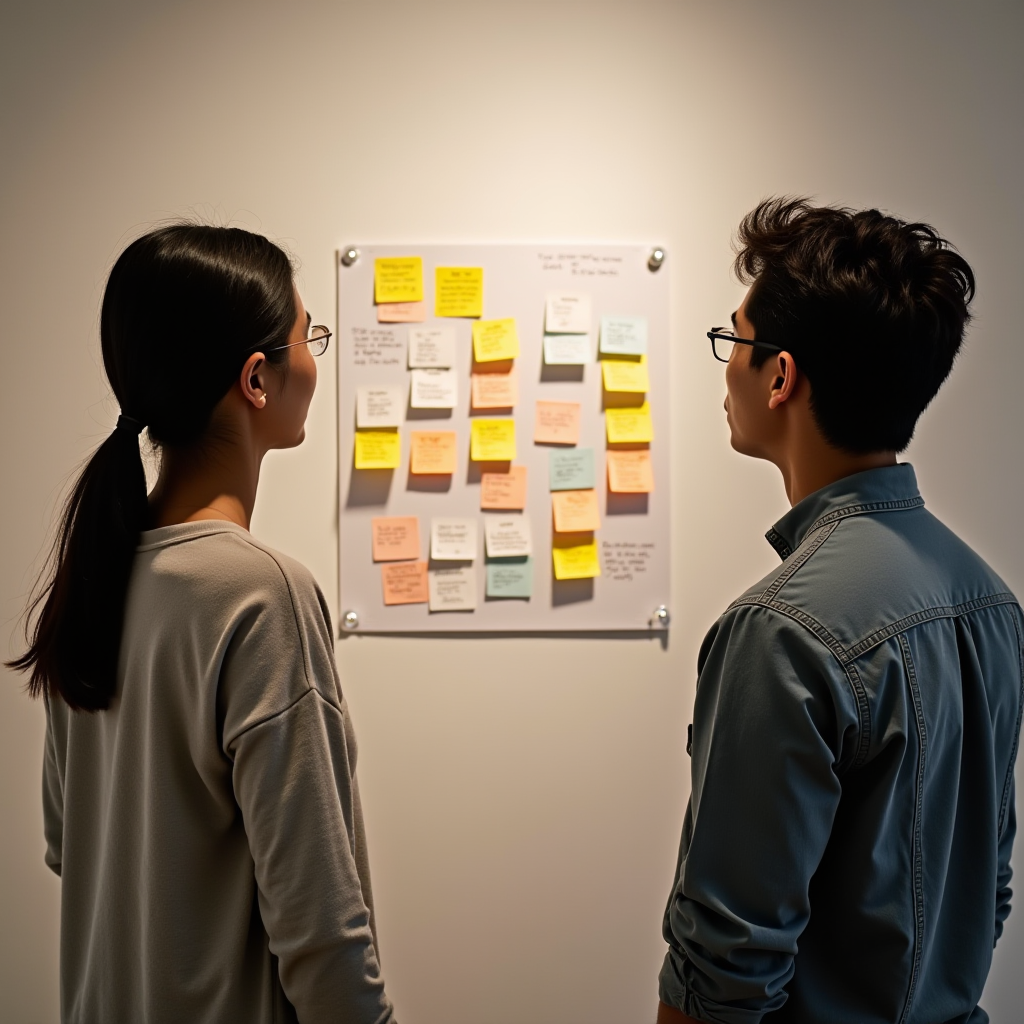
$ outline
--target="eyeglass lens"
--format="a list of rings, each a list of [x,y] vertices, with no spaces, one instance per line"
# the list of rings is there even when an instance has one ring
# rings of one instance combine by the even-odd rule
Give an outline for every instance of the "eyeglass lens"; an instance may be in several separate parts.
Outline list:
[[[322,326],[311,326],[307,343],[312,354],[319,355],[325,351],[328,343],[329,333],[326,327]]]
[[[728,362],[735,347],[735,342],[729,339],[721,337],[715,337],[713,340],[714,352],[717,359],[724,362]]]

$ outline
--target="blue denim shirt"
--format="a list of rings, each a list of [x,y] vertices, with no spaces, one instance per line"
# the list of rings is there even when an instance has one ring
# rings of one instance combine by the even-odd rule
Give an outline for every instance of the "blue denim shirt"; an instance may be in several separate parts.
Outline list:
[[[1013,767],[1021,724],[1024,620],[1015,596],[982,560],[923,507],[912,466],[903,464],[849,476],[803,499],[767,533],[784,564],[729,606],[702,643],[692,731],[692,791],[684,825],[676,879],[663,922],[669,948],[660,977],[661,1000],[700,1020],[738,1024],[763,1020],[846,1024],[988,1021],[978,1003],[1009,906],[1010,853],[1015,832]]]

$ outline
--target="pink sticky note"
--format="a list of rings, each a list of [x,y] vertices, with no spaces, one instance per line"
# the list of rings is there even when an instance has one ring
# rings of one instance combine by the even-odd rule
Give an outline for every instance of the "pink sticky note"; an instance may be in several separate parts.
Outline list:
[[[411,302],[381,303],[376,306],[378,322],[383,323],[424,323],[427,317],[425,302],[421,301]]]
[[[481,509],[510,510],[517,510],[525,508],[527,496],[527,466],[511,466],[507,473],[481,473]]]
[[[534,436],[535,443],[544,443],[574,445],[578,443],[580,428],[580,403],[570,402],[538,401],[536,405],[536,416]]]
[[[551,496],[554,516],[554,530],[559,533],[593,531],[600,529],[600,524],[597,491],[590,489],[585,490],[570,490],[553,492]]]
[[[429,598],[427,561],[420,562],[406,562],[385,564],[381,566],[384,605],[396,605],[428,602]]]
[[[420,546],[418,517],[378,517],[371,520],[373,556],[374,561],[395,561],[420,558]]]
[[[471,376],[471,396],[472,408],[477,409],[510,408],[517,404],[517,382],[514,366],[507,372],[488,372],[480,373],[474,372]]]

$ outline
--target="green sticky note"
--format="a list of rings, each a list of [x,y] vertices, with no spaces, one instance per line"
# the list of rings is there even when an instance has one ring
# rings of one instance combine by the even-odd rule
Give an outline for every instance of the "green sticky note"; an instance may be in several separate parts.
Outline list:
[[[532,594],[533,570],[532,557],[524,557],[497,559],[488,559],[486,563],[486,596],[493,598],[530,598]]]
[[[549,487],[550,491],[594,489],[595,485],[594,452],[592,448],[565,448],[549,450]]]

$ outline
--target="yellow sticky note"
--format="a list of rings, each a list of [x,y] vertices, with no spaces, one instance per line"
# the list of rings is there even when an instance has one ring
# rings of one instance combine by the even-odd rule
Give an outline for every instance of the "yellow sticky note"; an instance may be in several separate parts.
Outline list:
[[[435,267],[435,317],[481,317],[483,312],[483,267]]]
[[[649,402],[644,401],[642,405],[618,408],[609,408],[605,409],[607,439],[608,443],[650,443],[653,439],[653,427],[650,411]]]
[[[555,539],[552,550],[555,580],[581,579],[599,577],[601,573],[597,544],[592,534],[583,534]]]
[[[401,460],[401,434],[397,431],[357,431],[355,435],[355,466],[356,470],[377,469],[393,469],[399,467]]]
[[[602,371],[604,390],[611,392],[646,393],[649,389],[649,376],[646,361],[646,356],[642,356],[638,359],[616,359],[606,358],[602,360]]]
[[[410,435],[411,452],[410,457],[410,472],[414,474],[428,474],[439,475],[454,474],[456,470],[456,458],[457,436],[454,431],[413,431]]]
[[[516,459],[515,421],[511,419],[475,419],[471,419],[471,445],[470,458],[474,461],[510,461]]]
[[[472,333],[474,357],[477,362],[489,362],[512,359],[519,356],[519,341],[514,317],[494,320],[480,320],[472,325]]]
[[[395,303],[418,302],[423,301],[422,257],[389,257],[374,259],[375,303]]]

